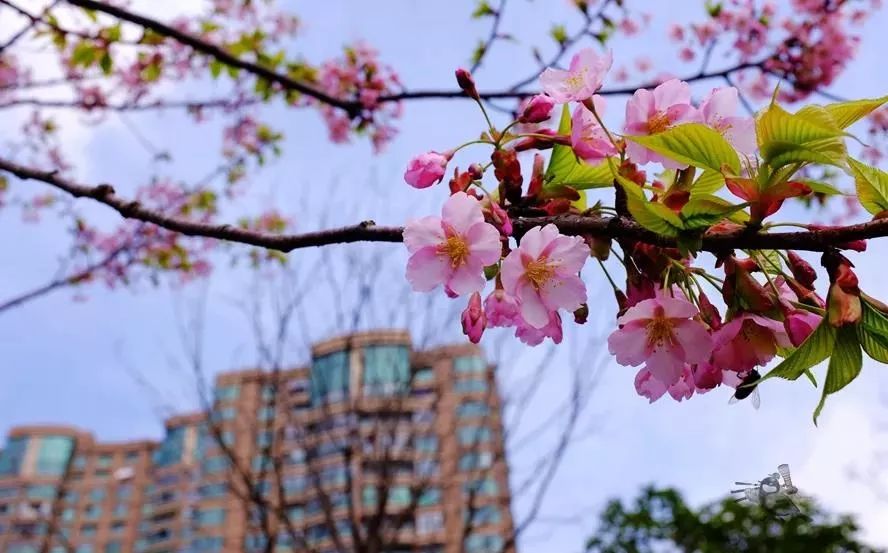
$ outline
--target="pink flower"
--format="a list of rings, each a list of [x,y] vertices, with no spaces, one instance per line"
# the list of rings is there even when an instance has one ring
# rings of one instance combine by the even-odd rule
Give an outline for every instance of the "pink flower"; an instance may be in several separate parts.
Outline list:
[[[693,395],[695,391],[695,384],[693,372],[689,366],[685,366],[682,371],[679,380],[673,384],[668,388],[668,392],[673,399],[680,402],[684,399],[690,399]]]
[[[693,396],[695,389],[693,377],[693,373],[689,367],[685,366],[682,371],[680,378],[673,384],[668,386],[658,379],[646,368],[642,368],[637,374],[635,378],[635,385],[636,391],[639,395],[648,399],[650,404],[655,402],[668,391],[670,396],[677,401],[688,399]]]
[[[403,234],[405,244],[411,255],[407,265],[407,279],[416,291],[430,291],[440,284],[455,295],[463,295],[481,290],[485,282],[483,267],[496,263],[501,255],[500,235],[496,228],[485,222],[479,201],[461,191],[448,198],[443,207],[441,218],[430,216],[408,222]]]
[[[475,291],[470,297],[468,304],[461,317],[463,331],[472,343],[479,343],[487,323],[486,317],[482,305],[480,294]]]
[[[563,333],[561,317],[557,312],[552,312],[546,325],[541,328],[536,328],[530,325],[519,315],[515,334],[517,338],[527,345],[534,346],[538,345],[543,342],[545,338],[550,337],[555,344],[560,344],[563,338]]]
[[[586,288],[578,273],[591,253],[581,237],[562,236],[555,225],[550,224],[543,227],[535,227],[525,234],[518,248],[511,251],[502,264],[502,279],[505,290],[520,301],[522,318],[532,327],[541,329],[550,323],[552,313],[558,309],[575,310],[586,300]]]
[[[719,386],[723,383],[723,379],[724,371],[720,368],[708,362],[706,362],[695,366],[693,376],[696,389],[698,393],[704,393]]]
[[[592,112],[580,103],[573,112],[571,131],[571,145],[576,155],[580,158],[590,162],[598,162],[618,152],[608,137],[606,132],[598,122]],[[595,95],[592,100],[596,111],[600,117],[603,113],[605,106],[605,102],[603,97]]]
[[[659,85],[652,91],[643,89],[637,90],[627,103],[625,133],[631,135],[647,135],[662,132],[679,123],[692,122],[698,119],[697,112],[690,103],[690,89],[688,83],[675,79],[671,79]],[[654,161],[661,162],[666,168],[683,168],[681,164],[653,152],[629,140],[627,147],[627,152],[632,161],[639,165]]]
[[[754,120],[750,117],[740,117],[735,115],[739,107],[739,91],[734,87],[723,87],[711,90],[711,92],[699,107],[699,112],[703,122],[719,132],[735,149],[744,154],[751,155],[757,149]]]
[[[509,327],[514,326],[520,321],[520,307],[516,298],[507,294],[503,289],[496,289],[485,299],[484,308],[487,318],[487,324],[489,328],[498,327]]]
[[[784,322],[784,327],[791,343],[796,347],[801,345],[821,322],[822,317],[814,313],[800,309],[793,312],[786,316]]]
[[[550,96],[543,94],[539,94],[534,96],[525,104],[518,120],[521,123],[531,124],[540,123],[549,119],[555,104],[554,100]]]
[[[431,186],[441,181],[444,177],[446,168],[451,156],[450,154],[443,154],[432,151],[420,155],[410,160],[404,175],[404,180],[413,187],[421,189]]]
[[[712,338],[703,324],[693,319],[698,313],[697,307],[683,299],[661,295],[655,298],[642,301],[630,308],[618,320],[619,328],[608,337],[609,352],[616,356],[617,364],[636,366],[644,363],[653,376],[669,387],[680,379],[685,365],[701,363],[708,360],[712,349]]]
[[[566,103],[572,101],[583,101],[589,99],[600,87],[605,75],[612,65],[612,54],[609,50],[605,55],[598,54],[593,48],[586,48],[574,55],[567,71],[551,68],[547,68],[539,78],[543,89],[556,103]]]
[[[766,364],[775,356],[778,346],[786,348],[792,345],[781,323],[772,319],[750,313],[743,313],[726,324],[713,334],[714,342],[713,362],[723,369],[744,373],[760,365]]]

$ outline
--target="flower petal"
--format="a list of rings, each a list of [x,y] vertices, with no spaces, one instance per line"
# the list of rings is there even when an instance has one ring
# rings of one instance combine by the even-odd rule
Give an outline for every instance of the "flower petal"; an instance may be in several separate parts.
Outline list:
[[[486,281],[483,272],[483,267],[475,263],[465,263],[457,268],[450,276],[447,285],[455,294],[460,295],[470,294],[474,292],[482,290]]]
[[[442,216],[445,222],[451,225],[456,232],[464,235],[473,224],[484,220],[480,202],[476,199],[463,192],[457,192],[449,197],[442,209]]]
[[[446,256],[439,255],[435,247],[429,246],[417,250],[408,260],[406,271],[406,277],[415,291],[429,291],[446,281],[451,270],[450,261]]]
[[[690,364],[696,364],[708,361],[712,353],[713,343],[712,337],[702,324],[692,320],[685,320],[676,323],[673,329],[674,335],[677,341],[681,346],[684,351],[684,361]]]
[[[550,312],[545,306],[539,294],[530,283],[525,280],[520,283],[517,289],[517,296],[521,304],[521,314],[525,321],[531,326],[538,329],[545,327],[549,322],[550,316]]]
[[[647,330],[642,326],[628,326],[615,330],[608,338],[608,350],[614,356],[617,363],[624,366],[637,366],[645,362],[648,356],[647,345]]]
[[[646,366],[651,372],[654,377],[661,381],[665,385],[670,386],[678,381],[681,376],[685,363],[680,359],[674,355],[674,349],[659,347],[652,352],[647,361]]]
[[[485,266],[491,265],[495,263],[500,259],[502,252],[502,245],[500,239],[500,232],[492,225],[482,221],[471,226],[466,233],[465,237],[468,243],[471,256],[476,258]]]
[[[441,224],[441,219],[433,216],[428,216],[418,219],[409,221],[405,227],[403,234],[404,242],[409,252],[413,253],[424,247],[435,246],[445,241],[445,236]]]
[[[540,290],[540,295],[544,304],[549,310],[554,311],[560,308],[570,311],[576,310],[587,299],[585,286],[582,280],[575,275],[562,278],[550,278],[543,285]]]

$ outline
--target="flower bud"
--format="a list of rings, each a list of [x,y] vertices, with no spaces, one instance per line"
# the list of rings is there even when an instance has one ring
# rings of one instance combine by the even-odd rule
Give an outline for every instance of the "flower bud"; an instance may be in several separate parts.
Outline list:
[[[795,252],[791,250],[788,253],[789,267],[795,279],[803,286],[812,289],[815,281],[817,277],[816,272],[812,266]]]
[[[481,100],[473,78],[471,74],[468,70],[462,68],[458,68],[455,73],[457,82],[460,88],[471,98],[477,101]]]
[[[532,97],[526,105],[518,120],[522,123],[529,124],[540,123],[549,119],[555,104],[554,100],[546,94],[539,94]]]
[[[482,307],[481,295],[476,292],[471,295],[468,305],[462,314],[461,320],[463,331],[472,343],[479,343],[487,323],[486,317]]]

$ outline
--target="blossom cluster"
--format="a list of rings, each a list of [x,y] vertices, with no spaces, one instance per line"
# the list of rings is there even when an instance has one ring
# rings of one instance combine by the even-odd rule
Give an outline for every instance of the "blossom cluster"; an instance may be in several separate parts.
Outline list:
[[[722,278],[694,265],[697,250],[681,240],[697,240],[705,233],[729,232],[748,224],[760,228],[789,198],[811,196],[814,190],[792,176],[806,164],[774,173],[769,164],[779,167],[770,152],[767,135],[758,133],[755,119],[740,114],[737,88],[717,88],[695,104],[688,83],[671,79],[650,90],[637,90],[626,103],[622,135],[608,129],[604,122],[605,100],[597,94],[613,62],[610,54],[587,49],[576,53],[567,69],[548,69],[539,77],[543,93],[524,102],[517,118],[500,131],[492,125],[480,138],[448,151],[428,151],[410,160],[403,178],[414,188],[429,188],[443,181],[458,150],[479,143],[493,147],[489,164],[472,163],[465,172],[455,167],[441,214],[409,221],[403,234],[409,257],[405,275],[415,290],[427,292],[441,287],[450,298],[469,297],[461,319],[464,333],[476,344],[489,327],[512,327],[518,339],[533,346],[548,338],[560,343],[566,315],[581,325],[588,316],[586,287],[581,274],[588,259],[596,257],[613,287],[618,310],[617,327],[606,340],[617,364],[636,367],[635,390],[652,402],[667,394],[679,402],[724,384],[736,388],[777,357],[802,346],[828,314],[831,327],[859,324],[860,295],[850,262],[837,252],[826,252],[823,262],[830,276],[830,292],[826,301],[815,291],[816,270],[795,251],[722,251],[715,256]],[[628,238],[611,239],[596,233],[567,235],[553,222],[520,226],[523,216],[570,214],[598,219],[611,212],[616,220],[635,220],[645,228],[676,237],[678,247],[661,247]],[[616,194],[615,206],[581,204],[580,188],[612,187]],[[536,152],[530,182],[524,187],[520,152],[553,149],[549,169],[543,171],[544,157]],[[619,288],[605,268],[613,246],[619,246],[626,284]],[[558,130],[533,126],[550,119],[559,103],[565,106]],[[474,80],[461,69],[456,78],[467,95],[477,99]],[[658,164],[663,170],[650,184],[642,166]],[[703,286],[714,288],[723,305],[723,313],[708,297]],[[744,202],[736,205],[714,193],[723,188]],[[484,177],[492,167],[495,190],[484,185]],[[845,249],[864,250],[865,241],[843,244]],[[583,183],[583,179],[600,178],[598,183]],[[695,182],[698,168],[706,169]]]

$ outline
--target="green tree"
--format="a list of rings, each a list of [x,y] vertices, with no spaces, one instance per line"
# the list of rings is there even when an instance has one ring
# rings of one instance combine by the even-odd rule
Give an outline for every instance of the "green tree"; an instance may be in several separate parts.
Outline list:
[[[685,552],[690,553],[761,552],[802,553],[853,552],[864,553],[882,551],[861,542],[857,535],[859,529],[852,517],[846,515],[838,516],[826,512],[813,503],[805,501],[797,502],[803,513],[788,517],[761,506],[738,502],[730,497],[695,510],[689,506],[677,490],[647,488],[630,504],[625,505],[619,500],[612,500],[603,511],[598,531],[587,543],[587,553],[640,553]]]

